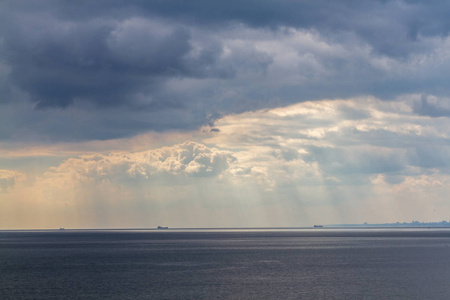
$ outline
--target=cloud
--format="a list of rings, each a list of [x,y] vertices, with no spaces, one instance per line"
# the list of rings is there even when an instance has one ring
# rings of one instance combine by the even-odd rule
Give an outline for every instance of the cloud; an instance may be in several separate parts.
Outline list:
[[[11,67],[10,79],[22,89],[29,93],[32,100],[41,108],[54,106],[66,107],[78,99],[88,100],[100,106],[112,106],[127,102],[124,98],[135,99],[140,94],[144,95],[155,89],[154,85],[163,77],[182,76],[201,72],[204,61],[192,63],[190,68],[184,58],[191,50],[190,35],[187,29],[149,20],[134,18],[118,23],[107,20],[92,20],[80,23],[59,20],[50,15],[32,15],[11,20],[18,26],[9,26],[4,35],[5,52],[8,63]],[[155,102],[149,105],[153,107],[181,104]],[[214,64],[214,57],[208,62]]]
[[[428,117],[417,115],[413,110],[421,95],[408,95],[394,102],[386,102],[372,97],[340,100],[311,101],[275,109],[250,112],[223,117],[212,126],[200,129],[195,138],[200,142],[190,142],[152,150],[137,152],[118,151],[105,154],[84,155],[78,158],[70,158],[47,174],[52,178],[64,178],[78,182],[123,182],[137,186],[142,184],[169,181],[184,185],[194,178],[214,178],[219,177],[232,185],[248,185],[268,191],[279,192],[289,186],[296,189],[307,186],[368,185],[372,176],[382,174],[392,183],[402,182],[402,178],[437,169],[443,174],[448,173],[448,155],[449,119],[441,118],[437,121]],[[216,146],[209,147],[203,143]]]
[[[9,190],[13,189],[17,181],[22,180],[25,178],[25,174],[22,173],[17,171],[12,170],[0,169],[0,191],[5,192],[9,191]]]
[[[232,1],[224,5],[216,2],[194,1],[188,5],[176,0],[145,3],[134,1],[102,1],[81,5],[52,1],[43,3],[19,1],[2,2],[0,34],[0,100],[2,104],[0,138],[5,140],[35,137],[39,140],[99,140],[128,137],[148,131],[191,130],[213,122],[224,115],[279,107],[310,100],[335,99],[369,95],[391,101],[404,94],[424,94],[439,97],[448,93],[449,59],[449,25],[444,2],[423,3],[404,1],[377,1],[354,4],[316,1],[285,1],[281,4],[272,2]],[[416,112],[436,116],[443,113],[434,110],[428,100],[416,107]],[[350,111],[342,112],[350,117],[361,118]]]
[[[431,96],[426,97],[424,94],[419,101],[415,102],[413,109],[414,109],[414,112],[420,115],[434,117],[450,117],[450,108],[448,104],[448,99],[439,99],[435,97]]]
[[[151,182],[159,180],[162,178],[182,181],[189,177],[214,177],[219,175],[228,169],[231,163],[235,161],[235,157],[229,152],[207,147],[205,145],[194,142],[186,142],[182,144],[147,151],[134,153],[124,152],[115,152],[108,155],[85,155],[79,158],[71,158],[66,161],[46,174],[46,178],[63,178],[83,182],[100,181],[129,182],[133,180],[140,182],[144,180]]]
[[[269,224],[276,226],[305,226],[316,223],[383,222],[442,219],[450,211],[445,201],[448,190],[449,175],[448,160],[449,117],[433,118],[416,114],[414,107],[422,95],[412,94],[388,102],[372,97],[311,101],[288,106],[230,115],[221,118],[211,126],[205,126],[196,132],[184,133],[179,138],[195,141],[174,144],[177,138],[167,140],[168,146],[147,150],[162,134],[145,142],[147,135],[143,136],[137,152],[130,144],[128,150],[106,152],[112,141],[96,141],[97,146],[103,153],[92,152],[69,158],[37,175],[27,183],[13,189],[7,180],[8,192],[1,195],[1,202],[8,207],[5,211],[20,211],[29,216],[31,209],[39,212],[39,224],[56,227],[64,220],[69,220],[71,226],[84,227],[156,226],[160,223],[182,226],[259,226]],[[125,141],[131,144],[138,142],[134,137]],[[1,224],[20,224],[3,220]]]
[[[186,225],[192,214],[198,219],[206,219],[203,205],[213,207],[226,199],[227,188],[223,178],[236,160],[232,153],[199,143],[187,141],[181,144],[138,152],[118,151],[107,154],[88,154],[66,159],[55,167],[51,167],[40,174],[29,174],[31,179],[13,188],[23,174],[15,171],[0,170],[0,187],[8,192],[0,195],[0,202],[4,209],[0,211],[0,228],[54,228],[60,226],[76,228],[111,227],[154,227],[167,221],[164,212],[179,221],[172,220],[171,224]],[[20,214],[20,218],[11,217]]]
[[[272,173],[267,177],[284,185],[288,176],[296,186],[305,180],[305,173],[299,173],[299,169],[316,175],[308,179],[323,184],[323,180],[330,180],[328,184],[368,184],[370,177],[374,174],[384,174],[393,183],[402,181],[395,176],[415,176],[428,170],[439,170],[445,175],[448,171],[447,159],[449,131],[448,132],[449,118],[441,118],[438,122],[428,117],[415,115],[414,108],[421,95],[408,95],[394,102],[385,102],[374,98],[338,100],[330,100],[307,102],[281,108],[246,113],[226,117],[215,123],[215,127],[221,131],[213,134],[206,142],[238,149],[244,147],[253,153],[252,159],[240,157],[239,151],[236,155],[241,164],[246,161],[263,166]]]
[[[281,3],[269,2],[261,2],[250,0],[244,1],[230,0],[226,4],[202,0],[192,1],[188,4],[181,0],[172,0],[168,1],[155,1],[144,3],[137,1],[98,1],[94,4],[77,5],[52,1],[45,4],[30,4],[21,1],[7,3],[6,8],[13,11],[49,11],[61,18],[76,21],[91,19],[95,16],[112,16],[117,19],[123,19],[133,15],[150,18],[155,16],[194,26],[216,28],[230,23],[242,23],[254,28],[264,27],[275,28],[283,26],[306,29],[313,28],[333,35],[337,32],[352,32],[373,46],[378,52],[393,55],[409,55],[411,50],[423,47],[419,41],[421,36],[444,36],[448,34],[450,27],[445,13],[448,3],[444,1],[425,2],[409,1],[376,1],[356,3],[320,1],[306,1],[286,0]]]
[[[402,0],[346,2],[284,0],[280,2],[247,0],[222,2],[199,0],[133,1],[98,1],[82,3],[51,1],[2,1],[0,13],[0,140],[2,169],[0,180],[2,205],[8,205],[0,215],[0,221],[8,219],[9,212],[24,212],[27,218],[45,224],[47,215],[69,215],[75,225],[88,219],[95,228],[97,220],[110,224],[140,220],[178,220],[192,224],[201,219],[210,224],[226,219],[244,225],[262,222],[291,225],[300,219],[321,222],[316,216],[326,216],[332,222],[376,215],[378,220],[398,214],[405,218],[426,211],[427,217],[434,216],[431,207],[445,207],[449,169],[450,107],[448,103],[450,67],[449,4],[444,1],[423,2]],[[65,218],[54,217],[53,225]],[[437,209],[442,215],[449,209]]]

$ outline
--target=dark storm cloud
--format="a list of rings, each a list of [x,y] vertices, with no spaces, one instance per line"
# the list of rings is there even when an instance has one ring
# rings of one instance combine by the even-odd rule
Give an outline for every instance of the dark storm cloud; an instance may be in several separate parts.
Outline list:
[[[263,27],[276,28],[280,26],[291,26],[297,28],[316,29],[330,33],[345,31],[354,33],[365,40],[381,53],[397,56],[402,56],[409,53],[409,48],[422,47],[416,42],[419,36],[433,36],[437,35],[446,36],[450,29],[450,22],[448,16],[450,5],[447,1],[310,1],[289,0],[277,1],[240,0],[220,1],[198,0],[191,1],[175,0],[162,0],[158,1],[97,1],[93,3],[86,2],[82,5],[78,2],[67,3],[58,1],[51,2],[55,13],[63,18],[74,19],[87,19],[100,15],[105,15],[109,17],[122,18],[130,15],[151,16],[162,17],[189,24],[221,26],[225,23],[234,22],[240,22],[253,27]],[[19,6],[24,9],[24,4]]]
[[[12,69],[10,75],[13,82],[29,93],[32,100],[38,103],[39,107],[56,106],[66,107],[78,98],[88,100],[102,106],[107,106],[125,102],[131,102],[136,93],[148,93],[157,89],[158,82],[161,78],[181,76],[203,77],[207,75],[211,77],[226,76],[226,72],[216,74],[204,70],[215,63],[216,53],[221,50],[202,49],[197,57],[186,57],[192,49],[189,43],[190,35],[187,29],[180,27],[173,27],[143,19],[133,19],[118,25],[108,21],[94,20],[79,23],[63,22],[46,14],[28,16],[11,20],[4,34],[4,51],[6,60]]]
[[[369,94],[386,99],[405,93],[445,93],[449,91],[446,78],[450,75],[444,49],[450,26],[447,2],[391,1],[236,1],[187,1],[175,0],[153,1],[4,1],[0,3],[0,101],[5,107],[0,132],[0,138],[18,137],[22,131],[35,130],[36,136],[44,134],[57,139],[103,139],[132,135],[147,130],[188,129],[196,128],[226,114],[279,106],[307,100],[350,97]],[[60,125],[61,120],[69,113],[59,111],[74,106],[80,120],[89,120],[95,127]],[[437,116],[426,102],[416,109],[419,113]],[[55,113],[30,112],[26,104]],[[41,127],[29,128],[32,120],[46,124]],[[426,63],[416,63],[422,54]],[[288,62],[284,62],[284,57],[290,57]]]

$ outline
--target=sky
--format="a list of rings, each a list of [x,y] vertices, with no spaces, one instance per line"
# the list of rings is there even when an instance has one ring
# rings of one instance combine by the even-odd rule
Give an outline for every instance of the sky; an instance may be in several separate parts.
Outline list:
[[[450,3],[446,1],[406,1],[236,0],[222,1],[200,0],[154,0],[40,1],[4,0],[0,2],[0,229],[86,228],[219,227],[296,227],[323,224],[449,221],[450,217],[450,45]]]

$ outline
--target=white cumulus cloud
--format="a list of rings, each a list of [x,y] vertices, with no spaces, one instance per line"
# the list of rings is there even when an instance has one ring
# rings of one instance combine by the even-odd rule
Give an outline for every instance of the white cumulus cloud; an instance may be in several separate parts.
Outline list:
[[[129,152],[116,152],[105,155],[100,154],[90,155],[84,155],[78,158],[71,158],[66,161],[46,174],[47,177],[61,177],[74,179],[80,181],[105,180],[114,180],[116,181],[134,179],[142,179],[157,180],[160,176],[179,177],[184,178],[189,176],[202,177],[207,177],[216,176],[229,168],[229,166],[235,159],[231,152],[220,150],[214,147],[210,148],[202,144],[195,142],[188,141],[181,144],[147,151],[131,153]]]

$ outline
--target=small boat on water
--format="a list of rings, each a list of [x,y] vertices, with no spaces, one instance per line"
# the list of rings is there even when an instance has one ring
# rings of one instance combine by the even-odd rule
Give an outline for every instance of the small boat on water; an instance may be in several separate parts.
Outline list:
[[[314,225],[314,228],[323,228],[323,225]]]
[[[65,228],[61,228],[63,227],[59,228],[59,230],[65,230]]]
[[[168,227],[160,226],[158,226],[157,229],[168,229]]]

